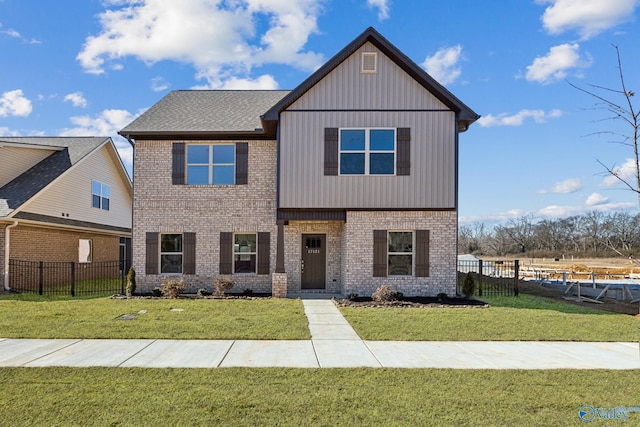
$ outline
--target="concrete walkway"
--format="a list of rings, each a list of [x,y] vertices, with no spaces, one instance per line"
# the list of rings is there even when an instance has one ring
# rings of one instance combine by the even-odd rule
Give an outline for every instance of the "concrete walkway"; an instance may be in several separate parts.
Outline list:
[[[302,300],[307,318],[312,340],[283,341],[271,340],[165,340],[143,339],[116,340],[76,339],[0,339],[0,367],[43,367],[58,366],[81,367],[97,366],[106,367],[191,368],[258,367],[324,368],[374,367],[400,368],[503,369],[640,369],[639,343],[609,342],[429,342],[363,341],[329,300]]]

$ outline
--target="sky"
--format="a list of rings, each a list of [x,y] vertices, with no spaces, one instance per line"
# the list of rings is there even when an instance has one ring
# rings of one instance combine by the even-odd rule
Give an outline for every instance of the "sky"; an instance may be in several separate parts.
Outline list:
[[[0,136],[112,136],[127,169],[131,171],[132,147],[116,133],[173,89],[293,89],[370,25],[482,117],[459,138],[459,213],[461,225],[479,222],[493,224],[528,215],[541,219],[579,215],[593,210],[638,212],[638,198],[604,169],[615,170],[620,178],[631,176],[633,150],[621,139],[632,134],[632,128],[606,110],[598,99],[570,85],[577,86],[618,104],[626,100],[611,89],[620,90],[620,74],[615,46],[619,49],[626,89],[639,93],[632,101],[640,109],[640,27],[637,20],[640,0],[130,0],[0,0]]]

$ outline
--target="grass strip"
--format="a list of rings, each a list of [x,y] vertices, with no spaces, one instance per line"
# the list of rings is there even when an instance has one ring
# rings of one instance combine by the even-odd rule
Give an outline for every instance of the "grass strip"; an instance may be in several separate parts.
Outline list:
[[[31,297],[26,299],[0,299],[0,336],[7,338],[98,338],[141,339],[145,338],[168,339],[311,339],[301,300],[275,299],[113,299],[107,298],[52,300]],[[124,314],[136,314],[133,320],[117,320]]]
[[[530,295],[521,294],[517,297],[487,297],[481,298],[490,304],[490,308],[367,308],[341,307],[340,311],[363,339],[368,340],[433,341],[623,341],[631,342],[640,340],[640,319],[632,316],[577,306]]]
[[[217,369],[213,370],[93,368],[0,368],[0,398],[3,402],[2,419],[13,426],[42,425],[53,426],[84,425],[136,426],[141,425],[328,426],[338,425],[361,426],[377,425],[400,426],[455,426],[459,425],[534,426],[583,425],[578,410],[584,405],[606,408],[640,406],[640,395],[637,391],[638,371],[525,371],[359,369]],[[640,424],[640,413],[629,413],[627,425]]]

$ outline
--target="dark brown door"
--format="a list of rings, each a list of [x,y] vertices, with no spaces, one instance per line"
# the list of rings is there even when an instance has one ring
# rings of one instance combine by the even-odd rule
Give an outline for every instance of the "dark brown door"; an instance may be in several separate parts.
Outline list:
[[[302,289],[325,289],[326,273],[326,235],[322,234],[303,234],[302,237],[301,286]]]

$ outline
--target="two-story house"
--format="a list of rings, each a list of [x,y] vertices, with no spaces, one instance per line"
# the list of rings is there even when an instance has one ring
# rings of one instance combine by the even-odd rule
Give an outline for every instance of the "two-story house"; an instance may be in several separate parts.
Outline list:
[[[282,296],[300,291],[368,295],[384,283],[407,295],[456,294],[456,276],[458,135],[480,117],[370,27],[292,91],[173,91],[120,132],[134,144],[134,184],[133,261],[142,290],[158,286],[166,275],[183,275],[191,290],[213,283],[218,275],[231,276],[240,292],[245,289]]]
[[[10,290],[10,260],[25,261],[68,262],[120,261],[124,270],[130,256],[131,234],[132,184],[114,144],[110,137],[0,137],[0,264],[5,288]]]

